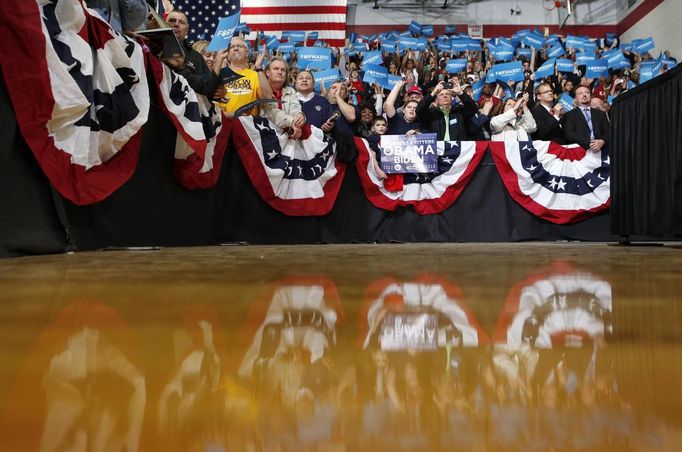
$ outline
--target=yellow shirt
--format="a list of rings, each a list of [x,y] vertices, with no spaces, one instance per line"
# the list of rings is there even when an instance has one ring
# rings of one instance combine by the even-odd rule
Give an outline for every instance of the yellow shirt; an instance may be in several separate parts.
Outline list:
[[[260,94],[258,76],[257,72],[247,68],[240,70],[235,70],[235,72],[243,76],[243,77],[224,85],[226,89],[226,96],[230,101],[226,103],[217,103],[224,112],[234,112],[239,108],[249,103],[258,99]],[[257,114],[257,109],[254,109],[250,114]]]

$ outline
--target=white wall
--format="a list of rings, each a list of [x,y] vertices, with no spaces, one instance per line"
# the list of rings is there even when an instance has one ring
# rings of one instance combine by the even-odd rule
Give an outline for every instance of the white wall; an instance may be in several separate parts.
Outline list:
[[[659,5],[628,30],[621,35],[622,42],[629,42],[634,39],[639,39],[653,36],[656,47],[650,54],[657,56],[659,52],[667,49],[671,51],[672,56],[676,57],[678,60],[682,60],[682,1],[678,0],[665,0]]]
[[[400,10],[387,8],[373,9],[374,1],[364,3],[360,0],[348,0],[348,25],[407,25],[412,20],[425,24],[459,24],[556,25],[558,21],[558,14],[556,10],[546,11],[541,0],[486,0],[474,1],[467,4],[457,4],[456,0],[449,0],[447,9],[435,8],[429,9],[423,8],[414,0],[380,0],[379,4],[389,6],[397,3],[412,4]],[[575,7],[575,13],[567,22],[571,25],[616,25],[618,21],[618,0],[582,0]],[[510,9],[518,7],[521,11],[521,15],[510,15]],[[436,6],[442,5],[444,1],[428,0],[429,4]]]

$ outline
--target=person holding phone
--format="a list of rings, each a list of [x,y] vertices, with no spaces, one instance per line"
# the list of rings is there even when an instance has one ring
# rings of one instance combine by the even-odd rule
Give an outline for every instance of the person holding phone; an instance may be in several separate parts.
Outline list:
[[[470,121],[478,112],[478,105],[463,91],[457,78],[450,80],[439,82],[433,90],[424,97],[417,107],[416,112],[420,121],[429,132],[436,133],[438,140],[449,141],[465,140],[469,138],[465,121]],[[453,99],[460,101],[453,107]]]

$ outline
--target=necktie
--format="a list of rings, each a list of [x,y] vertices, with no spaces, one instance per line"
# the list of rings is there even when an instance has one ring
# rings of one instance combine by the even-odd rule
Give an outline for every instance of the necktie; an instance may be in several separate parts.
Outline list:
[[[442,113],[443,113],[444,117],[445,126],[444,141],[450,141],[450,137],[449,128],[450,124],[449,123],[449,109],[441,109]]]
[[[591,115],[590,110],[589,108],[586,108],[582,109],[584,115],[588,126],[590,131],[590,140],[594,140],[595,139],[594,135],[593,126],[591,119]]]

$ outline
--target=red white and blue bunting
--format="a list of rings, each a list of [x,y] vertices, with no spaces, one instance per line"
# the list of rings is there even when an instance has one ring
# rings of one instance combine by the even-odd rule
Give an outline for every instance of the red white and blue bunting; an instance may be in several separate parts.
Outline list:
[[[402,183],[388,187],[385,181],[390,180],[394,183],[394,175],[383,181],[378,176],[374,166],[375,156],[367,141],[360,138],[355,139],[358,155],[356,165],[366,196],[374,206],[386,210],[395,210],[400,207],[411,206],[419,214],[425,215],[443,212],[453,204],[468,183],[487,149],[487,142],[438,142],[438,173],[430,174],[402,174]]]
[[[533,214],[548,221],[559,224],[573,223],[608,209],[610,203],[610,163],[607,149],[597,153],[586,151],[578,145],[563,146],[552,142],[538,141],[526,142],[508,141],[506,142],[490,142],[490,148],[504,184],[513,199]]]

